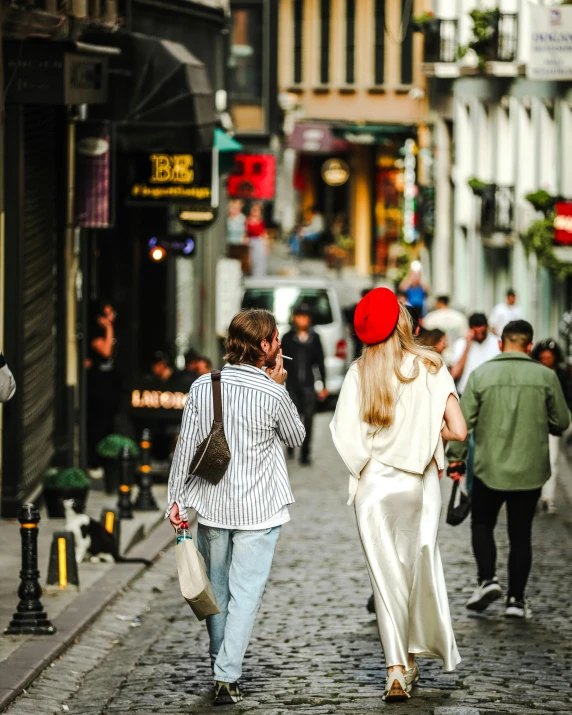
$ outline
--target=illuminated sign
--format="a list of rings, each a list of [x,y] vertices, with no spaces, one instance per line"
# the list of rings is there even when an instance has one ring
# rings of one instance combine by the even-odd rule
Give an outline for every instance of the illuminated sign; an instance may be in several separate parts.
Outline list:
[[[139,154],[130,156],[129,167],[130,174],[128,204],[166,205],[174,202],[185,203],[184,208],[192,212],[197,212],[203,216],[208,213],[212,219],[215,214],[212,207],[213,156],[212,152],[201,152],[191,154],[157,152],[149,154]]]
[[[403,238],[406,243],[411,244],[417,240],[418,234],[416,223],[416,200],[417,196],[416,175],[416,160],[415,155],[417,151],[417,147],[413,139],[406,139],[404,147],[405,152],[404,165],[404,184],[403,188],[404,196],[403,229]]]
[[[572,202],[560,202],[555,204],[554,235],[555,243],[562,245],[572,245]]]
[[[179,392],[152,390],[143,390],[133,389],[131,395],[131,406],[134,408],[142,408],[162,410],[183,410],[187,397],[187,393]]]
[[[350,172],[348,164],[343,159],[333,158],[327,160],[322,167],[322,177],[326,184],[334,187],[341,186],[346,183],[349,178]]]
[[[227,192],[230,197],[249,199],[273,199],[275,193],[276,157],[271,154],[236,154],[233,172],[228,177]]]

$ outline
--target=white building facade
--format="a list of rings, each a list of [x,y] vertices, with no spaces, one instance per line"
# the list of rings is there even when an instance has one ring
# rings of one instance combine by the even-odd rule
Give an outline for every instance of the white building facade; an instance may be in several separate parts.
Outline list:
[[[558,322],[563,312],[570,307],[570,279],[561,281],[539,263],[535,253],[526,254],[520,237],[539,216],[524,197],[542,188],[554,196],[572,200],[572,71],[567,75],[566,64],[572,65],[572,7],[544,8],[547,24],[559,39],[568,36],[569,53],[563,40],[544,60],[545,68],[537,72],[543,79],[532,78],[531,62],[538,63],[538,54],[532,56],[532,34],[539,23],[528,0],[500,0],[499,5],[477,5],[469,0],[434,0],[432,25],[422,28],[425,39],[423,69],[428,79],[434,160],[433,177],[436,189],[435,234],[431,248],[431,280],[434,293],[449,293],[454,304],[470,313],[478,311],[489,314],[494,304],[503,300],[509,286],[515,289],[524,315],[535,327],[536,338],[558,337]],[[458,51],[475,40],[474,22],[485,28],[485,39],[476,50]],[[549,79],[550,69],[560,65],[564,68],[553,72],[559,78]],[[469,14],[476,9],[480,13],[475,20]]]

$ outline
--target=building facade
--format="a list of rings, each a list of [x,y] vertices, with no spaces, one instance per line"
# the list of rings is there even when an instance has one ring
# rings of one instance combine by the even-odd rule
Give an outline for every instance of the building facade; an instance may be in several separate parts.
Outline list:
[[[355,266],[360,274],[386,274],[408,223],[413,230],[407,235],[412,245],[419,244],[420,235],[414,217],[405,215],[405,179],[406,143],[408,139],[417,169],[422,171],[419,150],[423,147],[427,102],[421,64],[422,40],[412,32],[412,18],[417,10],[417,3],[388,0],[281,0],[279,20],[279,75],[280,100],[285,113],[285,149],[283,158],[281,222],[284,230],[289,231],[300,222],[310,205],[317,205],[328,226],[340,224],[353,241]],[[324,181],[323,168],[329,159],[342,161],[348,172],[347,182],[337,185]]]
[[[563,311],[570,306],[570,281],[550,270],[523,238],[541,215],[525,197],[540,191],[560,200],[572,199],[572,72],[569,53],[538,47],[551,33],[542,33],[542,23],[555,32],[572,30],[572,9],[565,6],[551,8],[508,0],[484,8],[472,2],[441,0],[428,9],[433,15],[421,29],[424,40],[423,70],[429,80],[429,120],[432,132],[433,172],[436,190],[436,222],[430,269],[434,291],[451,294],[454,303],[469,312],[480,311],[489,312],[495,303],[502,301],[509,286],[515,288],[524,316],[534,324],[537,338],[558,337],[558,323]],[[571,260],[566,251],[556,248],[565,265]],[[549,57],[548,67],[538,65],[541,54]],[[550,71],[550,61],[553,67],[561,66],[568,71]]]

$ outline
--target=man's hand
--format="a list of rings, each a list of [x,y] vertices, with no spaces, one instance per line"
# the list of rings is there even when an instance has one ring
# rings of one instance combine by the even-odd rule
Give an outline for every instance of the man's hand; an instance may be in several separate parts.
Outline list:
[[[276,361],[273,367],[269,367],[266,371],[269,377],[277,383],[282,385],[286,380],[287,376],[287,372],[283,366],[283,360],[281,352],[279,352],[276,357]]]
[[[177,503],[174,503],[170,510],[169,514],[169,518],[170,522],[174,529],[176,529],[185,521],[181,517],[179,513],[179,507]]]
[[[459,480],[465,475],[466,471],[466,463],[463,461],[450,462],[447,469],[447,475],[455,481]]]
[[[329,392],[325,387],[319,391],[318,394],[318,399],[321,403],[322,402],[326,400],[329,394]]]
[[[470,346],[473,341],[475,336],[474,331],[471,327],[468,332],[466,336],[466,340],[467,348]]]

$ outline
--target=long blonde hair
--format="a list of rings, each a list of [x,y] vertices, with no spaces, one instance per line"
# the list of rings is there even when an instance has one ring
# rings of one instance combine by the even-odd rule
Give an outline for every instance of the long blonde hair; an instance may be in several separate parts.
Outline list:
[[[443,362],[440,356],[433,350],[415,343],[412,331],[412,320],[407,310],[401,304],[398,321],[393,333],[384,342],[369,346],[365,346],[357,362],[360,380],[362,418],[366,423],[379,427],[387,427],[392,424],[394,415],[394,403],[396,394],[393,376],[397,378],[399,384],[406,384],[416,379],[419,374],[419,361],[421,361],[429,372],[436,373],[441,369]],[[414,356],[414,369],[409,377],[400,372],[404,358],[408,352]]]

